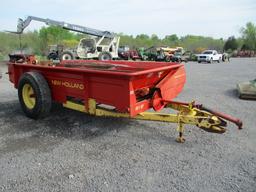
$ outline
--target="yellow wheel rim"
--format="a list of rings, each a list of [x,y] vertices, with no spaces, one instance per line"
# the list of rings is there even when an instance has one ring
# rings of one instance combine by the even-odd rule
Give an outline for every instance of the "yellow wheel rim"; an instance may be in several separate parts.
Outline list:
[[[22,95],[24,103],[28,109],[33,109],[35,105],[36,101],[34,91],[31,85],[29,84],[25,84],[23,87],[22,91]]]

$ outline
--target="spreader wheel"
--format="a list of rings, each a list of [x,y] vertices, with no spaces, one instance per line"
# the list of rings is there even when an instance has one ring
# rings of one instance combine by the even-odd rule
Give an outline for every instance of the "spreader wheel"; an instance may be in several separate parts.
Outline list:
[[[51,92],[47,82],[41,74],[36,72],[27,72],[22,75],[19,81],[18,90],[19,101],[22,109],[23,111],[26,115],[27,116],[31,118],[36,119],[43,117],[47,115],[51,109],[52,103]]]

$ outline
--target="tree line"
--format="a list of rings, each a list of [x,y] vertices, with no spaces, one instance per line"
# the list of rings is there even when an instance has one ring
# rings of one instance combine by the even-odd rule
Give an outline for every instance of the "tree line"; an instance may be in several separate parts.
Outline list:
[[[136,48],[143,47],[147,48],[153,46],[164,46],[175,47],[179,46],[184,48],[195,53],[198,53],[206,49],[215,49],[219,51],[226,51],[231,52],[235,50],[252,50],[256,51],[256,25],[250,22],[249,22],[240,31],[242,37],[236,38],[233,36],[229,37],[227,40],[201,36],[189,35],[179,37],[175,34],[167,35],[163,38],[161,38],[154,34],[150,36],[146,34],[141,34],[136,36],[128,35],[122,33],[118,34],[120,37],[120,46],[127,45],[131,48]],[[36,30],[32,32],[30,31],[25,33],[20,36],[15,34],[10,33],[0,32],[0,59],[2,59],[10,53],[16,50],[22,49],[40,56],[47,54],[49,45],[60,44],[64,45],[66,47],[75,47],[78,43],[80,39],[86,37],[86,35],[71,32],[61,28],[53,26],[43,27],[38,31]]]

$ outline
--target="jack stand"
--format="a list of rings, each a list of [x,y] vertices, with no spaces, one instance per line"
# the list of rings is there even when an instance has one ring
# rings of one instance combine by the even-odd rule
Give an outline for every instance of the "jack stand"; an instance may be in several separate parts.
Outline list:
[[[184,129],[184,125],[185,124],[181,123],[180,118],[180,112],[178,115],[178,123],[177,130],[179,133],[179,137],[176,138],[176,142],[180,143],[184,143],[185,142],[185,138],[183,136]]]
[[[183,137],[183,133],[181,132],[179,132],[179,137],[176,138],[176,142],[180,143],[184,143],[185,142],[185,138]]]

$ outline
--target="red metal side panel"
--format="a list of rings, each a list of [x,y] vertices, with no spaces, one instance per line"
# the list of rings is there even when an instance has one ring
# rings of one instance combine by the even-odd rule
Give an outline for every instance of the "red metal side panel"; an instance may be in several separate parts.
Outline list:
[[[182,90],[184,86],[186,79],[185,69],[183,65],[175,70],[170,71],[168,75],[155,86],[160,89],[161,93],[162,99],[167,100],[171,100],[177,96]]]
[[[43,70],[41,72],[48,82],[49,85],[51,90],[53,100],[54,100],[62,103],[67,101],[67,96],[72,97],[79,99],[85,99],[85,94],[87,90],[88,89],[83,77],[84,77],[82,73],[78,73],[76,74],[72,73],[48,71]]]
[[[128,112],[128,109],[130,105],[129,96],[129,91],[130,93],[129,86],[129,79],[127,78],[115,78],[108,76],[101,76],[97,75],[99,76],[91,76],[89,79],[89,90],[88,88],[90,98],[93,98],[99,103],[110,105],[116,107],[118,111],[123,112]]]

